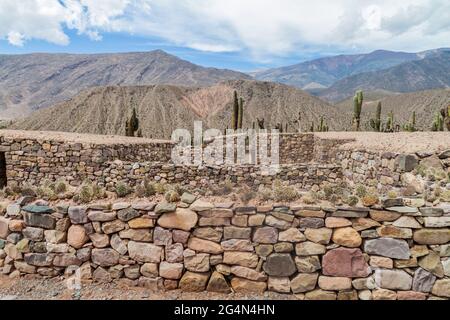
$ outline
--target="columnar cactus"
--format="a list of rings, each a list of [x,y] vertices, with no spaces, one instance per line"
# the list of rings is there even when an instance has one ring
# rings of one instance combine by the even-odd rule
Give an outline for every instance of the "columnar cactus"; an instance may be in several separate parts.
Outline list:
[[[323,116],[321,116],[320,120],[320,124],[318,125],[317,130],[319,132],[328,132],[329,130],[328,126],[325,121]]]
[[[448,131],[450,131],[450,104],[447,108],[443,108],[441,111],[441,116],[442,114],[444,124]]]
[[[355,131],[359,131],[360,130],[361,118],[361,114],[363,102],[363,92],[361,91],[357,91],[354,97],[354,105],[353,122],[353,126]]]
[[[239,99],[238,112],[238,129],[242,129],[243,127],[243,108],[244,102],[242,98]]]
[[[394,113],[392,111],[388,113],[388,115],[387,120],[382,131],[385,132],[394,132],[395,130],[394,117]]]
[[[413,132],[417,131],[416,126],[416,112],[414,111],[412,115],[411,121],[403,126],[404,130],[409,132]]]
[[[238,122],[239,106],[239,102],[238,98],[237,93],[238,92],[234,91],[234,100],[232,117],[231,126],[233,130],[237,130],[238,128]]]
[[[377,132],[380,132],[381,130],[381,117],[382,105],[380,101],[377,106],[377,110],[376,112],[375,119],[370,119],[370,125],[373,130]]]
[[[439,112],[435,113],[435,118],[432,127],[432,131],[444,131],[444,118],[441,113],[437,113]]]

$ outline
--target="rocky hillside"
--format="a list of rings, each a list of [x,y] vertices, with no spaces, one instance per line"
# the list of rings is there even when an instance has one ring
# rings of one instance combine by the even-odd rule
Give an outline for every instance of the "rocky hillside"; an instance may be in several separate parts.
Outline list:
[[[12,128],[31,130],[46,130],[106,134],[125,134],[125,120],[135,107],[139,118],[144,136],[156,138],[168,138],[175,128],[192,128],[194,120],[202,120],[205,127],[223,129],[230,127],[234,89],[245,100],[244,113],[244,127],[252,127],[257,118],[265,118],[266,127],[273,127],[278,123],[288,124],[291,131],[298,129],[297,119],[301,116],[301,128],[306,131],[312,121],[318,124],[320,116],[324,116],[332,130],[342,130],[347,122],[334,107],[298,89],[284,85],[257,81],[238,80],[223,82],[213,86],[200,88],[192,88],[168,85],[138,86],[123,87],[111,86],[88,89],[68,101],[47,109],[39,110],[26,119],[15,124]]]
[[[352,96],[356,90],[361,89],[368,91],[383,90],[402,93],[433,89],[450,87],[450,51],[442,51],[428,56],[421,60],[406,62],[394,67],[388,69],[377,71],[363,73],[348,77],[338,81],[329,88],[320,92],[319,96],[329,101],[339,101]]]
[[[416,112],[416,125],[418,129],[429,131],[431,128],[435,113],[450,104],[450,89],[437,89],[410,93],[398,94],[386,93],[383,98],[382,93],[378,92],[373,93],[369,92],[365,94],[365,102],[362,109],[362,122],[366,130],[371,130],[369,124],[370,118],[375,117],[376,107],[379,100],[382,104],[382,121],[385,122],[388,112],[393,111],[396,123],[402,125],[409,121],[414,111]],[[348,99],[336,105],[337,110],[347,118],[351,120],[353,109],[353,103],[352,99]]]
[[[249,79],[248,75],[233,71],[201,67],[168,54],[160,50],[143,53],[130,53],[82,55],[68,54],[38,54],[16,55],[0,55],[0,118],[11,118],[23,116],[34,110],[50,106],[73,97],[82,90],[93,86],[116,85],[124,86],[133,85],[168,84],[190,86],[209,86],[224,80],[235,79]]]
[[[272,81],[287,84],[309,90],[313,90],[319,88],[329,87],[335,82],[348,76],[365,72],[380,70],[395,66],[404,62],[416,60],[420,59],[419,54],[414,53],[394,52],[382,50],[378,50],[368,54],[348,55],[342,55],[318,59],[301,63],[295,65],[271,69],[255,73],[254,77],[259,80]]]

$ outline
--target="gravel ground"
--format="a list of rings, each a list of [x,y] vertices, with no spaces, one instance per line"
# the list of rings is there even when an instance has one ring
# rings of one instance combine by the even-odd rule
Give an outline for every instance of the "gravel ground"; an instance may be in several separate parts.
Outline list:
[[[74,299],[87,300],[296,300],[295,296],[270,293],[262,295],[255,295],[233,294],[228,295],[202,292],[203,293],[189,293],[176,291],[159,292],[155,293],[148,289],[136,287],[129,287],[120,283],[100,284],[87,284],[83,286],[79,294],[67,288],[65,280],[60,278],[56,279],[28,278],[14,279],[1,275],[0,278],[0,300],[70,300]]]

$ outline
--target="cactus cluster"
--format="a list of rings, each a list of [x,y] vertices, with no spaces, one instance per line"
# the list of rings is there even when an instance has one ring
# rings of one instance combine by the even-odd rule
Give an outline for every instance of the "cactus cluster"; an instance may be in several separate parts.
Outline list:
[[[417,131],[416,124],[416,112],[414,111],[412,115],[411,120],[406,124],[403,127],[404,130],[410,132],[415,132]]]
[[[377,132],[380,132],[381,130],[381,116],[382,106],[381,102],[378,102],[375,118],[376,119],[370,119],[370,125],[373,130]]]
[[[244,101],[242,98],[238,98],[237,92],[235,90],[234,92],[234,101],[233,105],[232,122],[232,129],[235,130],[242,129],[243,127],[243,113]]]
[[[353,127],[354,131],[360,131],[361,117],[362,108],[363,102],[363,92],[361,91],[357,91],[355,95],[353,100],[354,102],[353,123]]]
[[[126,122],[126,133],[125,131],[126,136],[132,137],[139,136],[137,137],[142,137],[142,131],[139,127],[139,120],[137,116],[135,108],[133,108],[133,110],[131,118],[127,119]],[[136,134],[137,131],[137,136]]]
[[[321,116],[319,124],[318,123],[317,128],[315,125],[313,120],[311,123],[310,130],[308,131],[313,132],[328,132],[329,130],[329,128],[323,116]]]

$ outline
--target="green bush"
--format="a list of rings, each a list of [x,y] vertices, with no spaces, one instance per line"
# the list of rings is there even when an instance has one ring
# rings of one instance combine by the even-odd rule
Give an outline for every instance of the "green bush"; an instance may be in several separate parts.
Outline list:
[[[84,203],[88,203],[92,201],[93,199],[94,198],[92,185],[86,184],[84,184],[81,186],[76,198],[79,202]]]
[[[132,193],[132,190],[128,184],[124,182],[118,182],[116,185],[115,191],[118,197],[121,198],[125,197]]]

